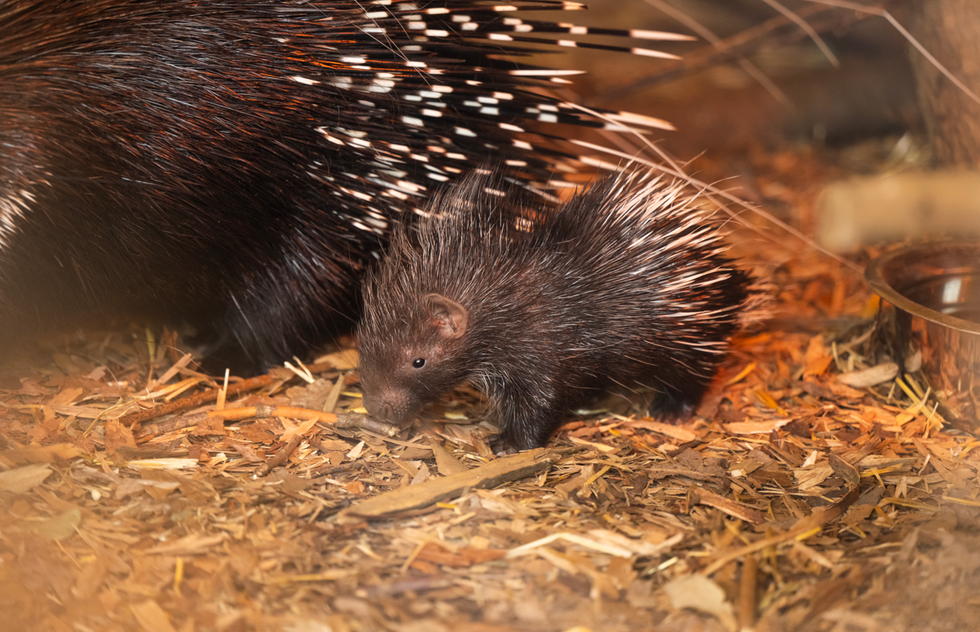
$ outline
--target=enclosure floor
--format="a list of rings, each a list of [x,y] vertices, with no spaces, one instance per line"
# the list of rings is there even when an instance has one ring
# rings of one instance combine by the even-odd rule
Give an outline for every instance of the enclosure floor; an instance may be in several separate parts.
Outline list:
[[[224,409],[274,405],[270,416],[208,417],[217,404],[202,392],[215,384],[185,367],[172,336],[151,344],[143,331],[74,334],[51,342],[29,360],[5,368],[0,383],[0,606],[4,629],[17,630],[591,630],[928,631],[978,629],[980,565],[977,439],[946,424],[918,374],[864,390],[844,386],[837,375],[872,364],[865,342],[876,306],[854,269],[767,230],[735,232],[736,248],[778,287],[773,319],[740,337],[711,394],[692,419],[674,426],[645,416],[622,399],[569,422],[542,453],[525,454],[501,475],[485,440],[492,426],[479,420],[479,398],[464,388],[432,408],[423,423],[389,438],[370,426],[341,428],[328,417],[302,411],[354,411],[360,404],[354,351],[342,349],[315,362],[311,384],[282,368],[228,397]],[[805,229],[821,184],[838,173],[813,149],[772,154],[752,165],[754,181],[773,207],[787,209],[789,221]],[[433,491],[431,481],[453,481],[470,476],[449,491]]]

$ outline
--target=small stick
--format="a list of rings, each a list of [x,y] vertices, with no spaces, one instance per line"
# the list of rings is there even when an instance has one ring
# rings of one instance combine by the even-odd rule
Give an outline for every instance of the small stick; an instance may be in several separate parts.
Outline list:
[[[764,46],[772,46],[776,43],[794,42],[806,38],[807,34],[795,29],[782,34],[777,31],[794,23],[785,15],[776,16],[758,25],[723,39],[704,29],[700,24],[694,23],[682,16],[674,15],[676,19],[682,20],[688,26],[711,44],[686,55],[683,59],[671,63],[666,70],[611,91],[611,99],[635,93],[642,89],[661,84],[705,68],[719,65],[732,60],[738,62]],[[827,32],[834,28],[862,19],[857,15],[823,15],[829,13],[828,7],[806,6],[795,13],[798,17],[811,19],[811,29],[821,32]],[[750,76],[756,77],[760,74],[753,65],[751,70],[746,70]],[[668,6],[657,1],[657,7],[668,11]],[[776,96],[777,100],[783,101],[785,97]]]
[[[142,410],[122,416],[119,421],[122,425],[131,427],[157,417],[204,405],[217,399],[220,389],[212,388],[200,393],[176,400],[147,409]],[[240,392],[257,389],[268,385],[277,379],[269,375],[263,375],[230,385],[227,391],[227,395],[234,395]]]
[[[218,392],[215,406],[215,410],[223,410],[227,399],[230,370],[226,368],[223,383]]]
[[[153,407],[122,416],[119,420],[122,425],[131,427],[161,416],[204,405],[217,399],[220,389],[212,388],[200,393]],[[225,397],[237,395],[242,392],[253,390],[267,386],[282,378],[269,375],[262,375],[228,385]],[[320,372],[334,368],[332,364],[327,362],[312,365],[307,368],[312,373]]]
[[[297,432],[290,440],[275,456],[267,461],[257,468],[256,472],[256,476],[266,476],[274,469],[284,463],[305,437]]]
[[[152,424],[142,427],[136,438],[137,442],[144,443],[156,436],[184,428],[195,426],[209,418],[218,417],[225,421],[239,421],[244,419],[255,418],[284,417],[292,419],[315,420],[321,422],[333,424],[337,423],[337,415],[330,413],[295,407],[258,405],[260,406],[243,407],[182,416],[157,424]]]
[[[314,420],[332,424],[337,422],[337,414],[302,408],[285,406],[263,405],[244,407],[207,412],[206,417],[219,417],[227,421],[237,421],[250,418],[256,418],[283,417],[293,419]]]
[[[727,564],[741,557],[750,555],[758,551],[821,529],[826,525],[840,518],[844,512],[858,497],[860,493],[860,488],[855,488],[848,491],[842,498],[832,505],[815,509],[811,514],[802,518],[791,528],[785,532],[764,538],[721,556],[705,568],[702,572],[704,576],[709,577]]]
[[[749,553],[743,559],[740,585],[739,606],[738,610],[739,626],[741,630],[750,630],[755,626],[756,612],[757,572],[757,561],[754,553]]]
[[[161,423],[149,424],[141,427],[138,432],[134,432],[134,437],[138,443],[145,443],[153,438],[173,431],[195,426],[207,418],[207,413],[200,413],[192,415],[187,415],[173,418]]]

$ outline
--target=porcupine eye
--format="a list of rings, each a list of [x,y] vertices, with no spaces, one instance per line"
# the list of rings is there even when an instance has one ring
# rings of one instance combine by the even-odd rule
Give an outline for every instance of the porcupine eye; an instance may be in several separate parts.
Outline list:
[[[416,369],[420,369],[424,367],[427,361],[423,358],[417,358],[412,361],[412,366]]]

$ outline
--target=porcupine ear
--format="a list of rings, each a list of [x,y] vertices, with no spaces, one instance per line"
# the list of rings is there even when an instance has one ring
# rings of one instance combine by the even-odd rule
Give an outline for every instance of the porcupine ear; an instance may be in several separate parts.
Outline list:
[[[428,311],[432,323],[443,337],[447,339],[453,339],[461,337],[466,331],[468,316],[467,310],[462,305],[439,294],[432,293],[423,297],[423,303]]]

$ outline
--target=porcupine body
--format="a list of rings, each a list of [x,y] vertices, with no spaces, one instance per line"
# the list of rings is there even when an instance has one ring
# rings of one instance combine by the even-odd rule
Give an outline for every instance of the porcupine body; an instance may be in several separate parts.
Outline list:
[[[599,390],[616,385],[650,387],[659,393],[654,407],[669,415],[685,414],[701,399],[724,357],[751,294],[750,277],[729,259],[717,222],[695,207],[681,186],[636,173],[606,177],[555,210],[532,205],[501,177],[476,174],[431,201],[431,216],[413,229],[397,230],[382,262],[364,281],[364,312],[358,331],[364,406],[376,417],[402,424],[425,404],[465,380],[485,392],[501,431],[497,444],[503,448],[526,449],[544,445],[570,409],[588,402]]]
[[[393,224],[413,215],[433,187],[454,179],[492,155],[504,157],[507,170],[526,181],[545,180],[563,156],[548,143],[534,147],[521,133],[522,125],[591,124],[560,103],[524,89],[550,74],[509,61],[526,31],[564,33],[567,27],[509,19],[510,8],[474,0],[443,0],[437,3],[384,1],[194,0],[0,0],[0,349],[41,329],[119,313],[196,326],[219,367],[256,368],[285,359],[351,327],[358,285],[366,264]],[[515,3],[527,9],[575,7],[547,1]]]

